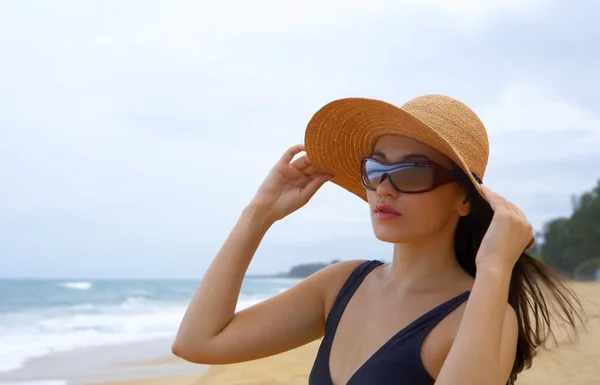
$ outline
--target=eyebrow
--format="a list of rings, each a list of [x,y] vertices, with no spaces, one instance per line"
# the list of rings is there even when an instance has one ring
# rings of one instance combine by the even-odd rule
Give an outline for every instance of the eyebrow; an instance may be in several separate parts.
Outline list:
[[[420,160],[431,160],[426,155],[422,154],[407,154],[401,158],[401,161]],[[370,157],[377,156],[382,158],[387,161],[387,157],[383,152],[377,151],[375,151],[370,154]]]

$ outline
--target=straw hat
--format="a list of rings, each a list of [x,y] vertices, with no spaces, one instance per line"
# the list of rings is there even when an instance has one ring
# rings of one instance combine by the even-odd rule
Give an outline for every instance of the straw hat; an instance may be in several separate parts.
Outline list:
[[[406,103],[399,108],[383,101],[363,98],[348,98],[333,101],[321,108],[312,118],[308,124],[305,134],[305,150],[311,162],[319,172],[327,173],[334,176],[331,181],[366,201],[366,191],[361,182],[360,169],[360,160],[371,152],[377,137],[388,134],[395,134],[407,136],[433,147],[454,161],[469,177],[479,193],[485,199],[480,186],[484,177],[489,155],[489,144],[486,130],[482,122],[472,110],[460,101],[443,95],[425,95],[414,99]],[[526,248],[533,246],[534,236]]]

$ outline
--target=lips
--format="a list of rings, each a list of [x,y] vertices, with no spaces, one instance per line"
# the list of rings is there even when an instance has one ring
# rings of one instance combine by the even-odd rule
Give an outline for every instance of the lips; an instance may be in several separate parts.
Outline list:
[[[401,213],[399,212],[393,207],[389,205],[385,204],[377,204],[375,207],[375,213],[380,212],[384,213],[397,215],[401,215]]]
[[[401,217],[401,213],[391,206],[386,204],[378,204],[375,208],[375,215],[378,220],[382,221],[386,221],[393,220],[397,218]]]

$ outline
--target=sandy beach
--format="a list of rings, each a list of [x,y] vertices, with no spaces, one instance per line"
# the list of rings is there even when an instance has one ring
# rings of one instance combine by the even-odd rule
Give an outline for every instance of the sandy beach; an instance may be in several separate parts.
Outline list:
[[[573,285],[580,295],[590,317],[586,329],[581,331],[578,340],[572,344],[566,343],[550,351],[541,351],[534,361],[532,368],[521,374],[517,382],[520,385],[562,385],[567,383],[571,385],[600,385],[600,283],[577,283]],[[256,385],[296,385],[305,384],[317,350],[319,341],[276,356],[245,363],[211,367],[205,375],[158,376],[154,378],[105,383],[100,382],[96,385],[157,385],[161,384],[180,385],[231,385],[235,384]],[[176,362],[179,358],[166,356],[165,360]],[[157,365],[158,361],[144,363],[148,365]]]
[[[254,361],[237,364],[211,367],[205,375],[190,375],[174,376],[104,383],[98,383],[94,385],[162,385],[166,384],[173,385],[196,385],[223,384],[268,385],[272,384],[285,385],[294,385],[307,384],[307,378],[319,345],[319,340],[282,354]],[[166,361],[178,361],[177,357],[168,357]],[[149,362],[146,364],[151,365],[156,364]]]

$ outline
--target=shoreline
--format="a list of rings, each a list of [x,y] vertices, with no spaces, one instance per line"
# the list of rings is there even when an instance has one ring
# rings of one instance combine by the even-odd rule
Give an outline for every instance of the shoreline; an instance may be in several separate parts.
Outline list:
[[[138,342],[77,349],[67,352],[55,353],[31,360],[19,369],[8,372],[0,372],[0,385],[217,385],[306,385],[321,339],[284,353],[261,359],[237,364],[208,366],[189,363],[173,355],[170,349],[172,338],[165,338]],[[571,287],[578,293],[589,317],[585,327],[579,329],[579,337],[572,344],[562,336],[560,327],[556,329],[558,339],[564,341],[558,349],[549,344],[550,352],[540,348],[531,368],[519,374],[517,385],[560,385],[567,383],[578,385],[600,384],[600,283],[570,283]]]
[[[178,358],[170,352],[172,338],[164,338],[137,342],[76,349],[63,352],[58,352],[34,358],[28,361],[20,368],[0,373],[0,385],[14,384],[25,385],[85,385],[97,383],[109,383],[130,380],[147,380],[153,378],[186,375],[200,376],[208,371],[209,366],[193,364]]]

